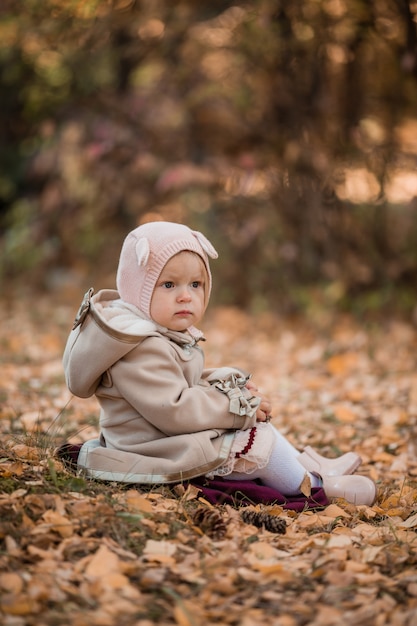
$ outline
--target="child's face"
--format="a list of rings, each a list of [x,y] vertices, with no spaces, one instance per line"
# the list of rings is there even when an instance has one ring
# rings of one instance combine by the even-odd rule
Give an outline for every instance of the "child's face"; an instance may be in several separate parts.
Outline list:
[[[155,286],[150,307],[151,318],[158,324],[171,330],[183,332],[192,325],[197,325],[202,318],[206,308],[205,301],[206,275],[203,263],[197,254],[186,252],[180,252],[169,260],[165,266]]]

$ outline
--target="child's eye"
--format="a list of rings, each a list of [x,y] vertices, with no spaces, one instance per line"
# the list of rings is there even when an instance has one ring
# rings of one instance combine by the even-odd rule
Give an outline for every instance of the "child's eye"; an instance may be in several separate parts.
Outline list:
[[[191,284],[192,287],[196,289],[197,288],[201,286],[201,282],[199,281],[193,281]]]
[[[171,289],[174,285],[175,284],[171,281],[167,281],[163,283],[163,286],[168,289]]]

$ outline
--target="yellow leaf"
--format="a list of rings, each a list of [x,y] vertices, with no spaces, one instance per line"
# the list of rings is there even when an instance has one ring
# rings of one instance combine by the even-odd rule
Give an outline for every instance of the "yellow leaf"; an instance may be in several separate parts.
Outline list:
[[[408,595],[415,597],[417,597],[417,583],[412,582],[407,585],[407,591]]]
[[[339,506],[335,504],[331,504],[324,509],[324,513],[327,517],[331,517],[335,518],[340,517],[351,517],[349,513],[348,513],[343,509]]]
[[[276,506],[269,507],[267,511],[269,515],[280,516],[283,514],[284,510],[282,506],[274,505]]]
[[[377,462],[388,463],[390,466],[395,459],[394,455],[390,454],[386,452],[375,452],[373,455],[372,460],[375,462]]]
[[[360,562],[349,559],[347,559],[345,563],[345,571],[355,573],[356,575],[364,573],[369,573],[371,570],[370,566],[365,563]]]
[[[1,465],[0,470],[1,474],[5,477],[13,476],[21,476],[24,471],[24,467],[23,463],[19,461],[20,462],[8,462]]]
[[[25,513],[22,513],[22,530],[25,532],[29,532],[33,530],[36,526],[35,522]]]
[[[140,512],[149,513],[153,511],[152,505],[150,501],[138,493],[138,491],[132,489],[127,492],[125,500],[129,511],[134,512]]]
[[[417,527],[417,513],[407,519],[399,523],[400,528],[413,528]]]
[[[55,509],[60,515],[66,516],[66,511],[65,504],[61,497],[58,495],[54,495],[54,499]]]
[[[114,572],[118,572],[121,570],[119,557],[106,547],[107,546],[102,545],[93,556],[86,568],[85,572],[87,576],[100,578]]]
[[[325,377],[316,376],[310,378],[305,381],[305,387],[312,390],[317,390],[323,388],[327,385],[328,381]]]
[[[333,375],[344,375],[353,370],[357,367],[359,359],[359,354],[352,352],[346,352],[346,353],[335,355],[328,359],[326,365],[329,372]]]
[[[358,403],[362,401],[364,397],[364,393],[362,389],[348,389],[350,390],[346,390],[346,398],[350,400],[351,402]]]
[[[72,536],[73,532],[73,526],[68,518],[55,511],[47,510],[42,516],[46,523],[50,525],[53,530],[58,533],[61,537],[66,538]]]
[[[266,576],[271,576],[283,583],[287,583],[292,581],[293,577],[292,573],[285,567],[281,563],[265,564],[261,563],[263,562],[253,563],[253,568],[262,574]]]
[[[386,515],[390,517],[399,517],[402,519],[407,511],[402,507],[394,507],[385,511],[385,515]]]
[[[23,589],[23,582],[22,577],[15,573],[0,573],[0,586],[4,591],[13,593],[14,594],[19,594]]]
[[[126,588],[127,585],[129,585],[129,581],[128,577],[123,574],[116,572],[111,572],[102,577],[101,578],[102,584],[105,589],[117,590]]]
[[[196,486],[190,484],[187,488],[183,497],[186,501],[197,499],[202,490]]]
[[[355,412],[351,410],[351,409],[344,405],[338,404],[340,405],[333,405],[332,408],[333,413],[337,420],[344,423],[354,423],[357,419]]]
[[[270,544],[264,541],[260,541],[253,544],[251,544],[250,548],[249,555],[252,555],[256,559],[260,559],[264,560],[276,558],[277,554],[277,550]]]
[[[378,546],[371,546],[369,545],[364,548],[362,552],[362,556],[363,560],[367,563],[381,563],[381,556],[384,557],[386,549],[384,545]],[[382,563],[385,563],[385,559],[383,559]]]
[[[332,534],[329,539],[326,543],[326,547],[330,549],[333,548],[344,548],[348,547],[352,545],[352,538],[346,535],[334,535]]]
[[[176,604],[174,608],[174,616],[175,620],[178,625],[179,626],[194,626],[194,622],[190,620],[190,617],[188,613],[184,608],[184,607],[179,604]]]
[[[302,482],[299,488],[300,491],[304,496],[309,497],[311,494],[311,480],[307,473],[305,474]]]
[[[334,521],[334,517],[325,515],[323,511],[323,513],[316,513],[306,514],[300,515],[299,519],[295,523],[297,528],[323,527],[330,524]]]
[[[23,459],[39,461],[41,457],[41,452],[38,448],[30,446],[23,444],[17,444],[12,447],[13,453],[19,458]]]
[[[170,564],[174,562],[173,556],[177,550],[177,545],[171,542],[167,541],[162,541],[148,540],[143,551],[144,557],[145,555],[148,561],[150,560],[165,564]]]
[[[408,467],[409,463],[409,456],[407,453],[403,453],[394,459],[391,465],[390,470],[392,472],[398,472],[402,474],[406,474],[407,472]]]
[[[37,602],[25,594],[4,594],[0,600],[0,607],[1,611],[9,615],[27,615],[39,612],[40,608]]]

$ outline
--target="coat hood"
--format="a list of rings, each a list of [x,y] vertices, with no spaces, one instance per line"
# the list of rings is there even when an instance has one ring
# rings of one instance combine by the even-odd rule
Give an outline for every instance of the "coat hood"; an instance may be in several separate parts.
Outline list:
[[[181,333],[169,330],[156,324],[152,320],[146,319],[136,307],[122,301],[116,290],[103,290],[94,295],[94,290],[90,289],[85,295],[75,319],[73,327],[67,341],[63,357],[63,362],[67,386],[74,395],[84,398],[92,396],[99,385],[103,374],[114,364],[139,345],[144,338],[151,336],[165,336],[181,345],[193,345],[204,336],[196,328],[190,328],[188,333]]]

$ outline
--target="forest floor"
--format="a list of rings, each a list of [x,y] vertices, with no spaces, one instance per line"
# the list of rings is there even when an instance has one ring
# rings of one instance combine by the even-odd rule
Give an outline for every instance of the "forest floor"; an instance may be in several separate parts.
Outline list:
[[[253,372],[254,381],[274,400],[273,422],[300,450],[307,444],[332,457],[354,448],[363,457],[361,472],[377,481],[378,497],[373,507],[353,506],[340,499],[321,510],[298,513],[275,506],[252,506],[248,508],[286,521],[285,533],[273,532],[244,522],[239,507],[209,505],[195,488],[146,490],[88,481],[66,469],[53,455],[54,447],[68,439],[80,442],[97,435],[97,405],[94,399],[73,399],[65,387],[61,359],[66,336],[78,305],[60,304],[45,297],[0,304],[0,623],[9,626],[99,626],[152,625],[203,626],[207,624],[251,626],[335,626],[343,623],[358,626],[411,626],[417,622],[417,328],[397,319],[362,323],[346,315],[317,314],[301,320],[284,320],[267,314],[253,318],[233,309],[212,309],[204,325],[206,366],[239,365]]]

